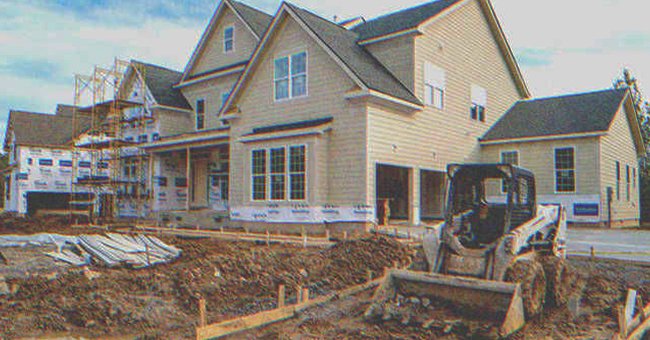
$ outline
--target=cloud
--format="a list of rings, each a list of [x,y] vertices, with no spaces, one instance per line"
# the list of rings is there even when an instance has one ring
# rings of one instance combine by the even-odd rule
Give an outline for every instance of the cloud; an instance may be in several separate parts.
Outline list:
[[[12,108],[51,112],[58,102],[72,102],[74,73],[88,74],[94,65],[110,65],[115,57],[140,60],[182,70],[219,1],[216,0],[0,0],[0,83],[6,84],[0,97],[0,120],[6,120],[7,111]],[[646,23],[649,3],[639,0],[492,0],[498,16],[534,95],[549,95],[608,87],[623,67],[629,67],[642,84],[645,79],[650,84],[650,27]],[[371,5],[366,1],[332,0],[323,1],[295,0],[295,4],[330,19],[337,16],[340,20],[361,15],[371,18],[425,2],[421,0],[374,0]],[[269,13],[275,13],[281,2],[277,0],[242,0]]]

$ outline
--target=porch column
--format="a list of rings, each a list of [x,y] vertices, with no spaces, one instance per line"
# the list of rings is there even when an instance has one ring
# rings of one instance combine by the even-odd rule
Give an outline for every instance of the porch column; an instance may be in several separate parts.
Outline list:
[[[421,192],[420,183],[420,169],[416,167],[409,169],[409,225],[420,225],[421,221],[420,210],[420,190]]]
[[[190,153],[190,149],[188,146],[186,149],[186,211],[190,212],[190,188],[192,184],[191,183],[191,177],[190,172],[191,174]]]

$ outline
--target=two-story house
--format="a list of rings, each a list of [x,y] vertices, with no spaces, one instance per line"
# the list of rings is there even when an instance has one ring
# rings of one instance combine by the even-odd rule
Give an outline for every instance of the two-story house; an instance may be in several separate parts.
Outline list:
[[[580,99],[566,108],[554,109],[563,97],[533,100],[489,0],[439,0],[369,20],[357,19],[336,23],[285,2],[273,17],[233,0],[224,0],[218,7],[176,86],[194,109],[194,130],[142,146],[152,157],[155,177],[154,198],[165,204],[154,204],[157,217],[183,224],[200,225],[220,224],[227,215],[230,223],[249,229],[297,231],[364,227],[377,221],[378,215],[390,213],[391,223],[418,224],[443,217],[446,168],[449,163],[486,162],[509,162],[532,168],[537,176],[541,202],[563,203],[571,212],[572,222],[634,224],[638,219],[636,154],[641,151],[634,114],[624,91],[602,92],[581,95],[598,104],[582,107]],[[555,141],[576,137],[596,137],[588,148],[566,148]],[[564,125],[603,115],[607,120],[585,132]],[[630,201],[618,203],[606,197],[629,187]],[[543,132],[526,132],[526,125],[541,126],[532,116],[550,126]],[[611,148],[627,149],[625,159],[612,160]],[[609,106],[619,98],[615,111]],[[495,187],[494,199],[500,199]]]

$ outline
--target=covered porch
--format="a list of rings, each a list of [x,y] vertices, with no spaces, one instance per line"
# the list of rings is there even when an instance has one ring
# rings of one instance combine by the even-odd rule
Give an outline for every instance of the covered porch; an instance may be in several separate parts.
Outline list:
[[[219,128],[163,138],[156,142],[148,144],[145,149],[151,156],[151,172],[153,187],[152,216],[163,223],[184,226],[199,226],[203,227],[220,226],[227,220],[229,213],[229,128]]]

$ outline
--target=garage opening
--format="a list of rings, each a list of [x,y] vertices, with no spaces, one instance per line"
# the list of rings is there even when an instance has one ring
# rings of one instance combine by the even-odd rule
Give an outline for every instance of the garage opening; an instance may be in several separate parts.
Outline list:
[[[445,197],[447,188],[446,173],[441,171],[433,171],[421,170],[420,175],[420,184],[421,188],[420,193],[421,215],[421,220],[432,221],[444,220]]]
[[[26,197],[27,201],[27,213],[30,217],[36,215],[39,211],[62,212],[70,210],[70,203],[71,195],[70,193],[50,192],[28,192]],[[79,200],[88,201],[92,199],[92,194],[87,194],[75,193],[75,200]]]
[[[377,216],[379,223],[383,225],[389,220],[408,220],[409,200],[409,168],[381,164],[377,164],[376,173],[376,194]]]

